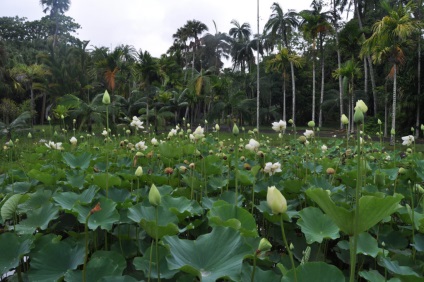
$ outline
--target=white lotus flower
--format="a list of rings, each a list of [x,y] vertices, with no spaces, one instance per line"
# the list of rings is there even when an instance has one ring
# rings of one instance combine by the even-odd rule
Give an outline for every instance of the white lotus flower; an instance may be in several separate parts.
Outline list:
[[[143,122],[139,120],[140,119],[136,116],[133,116],[133,118],[130,124],[130,126],[134,127],[138,130],[139,129],[144,129],[143,125],[142,127],[143,123]]]
[[[147,146],[146,146],[144,141],[141,141],[135,144],[135,148],[140,151],[143,151],[147,149]]]
[[[325,144],[321,146],[321,149],[323,153],[327,151],[328,148]]]
[[[411,146],[414,141],[414,136],[410,135],[402,137],[403,142],[402,145]]]
[[[267,162],[269,163],[266,163],[264,168],[264,172],[269,174],[271,176],[277,172],[281,172],[281,164],[278,162],[277,162],[273,164],[272,162]]]
[[[257,151],[260,145],[259,142],[253,139],[250,139],[249,143],[245,145],[245,148],[248,150],[253,151]]]
[[[278,132],[280,132],[286,129],[287,124],[286,121],[279,120],[281,121],[277,122],[273,122],[272,125],[272,129]]]
[[[204,128],[203,128],[200,126],[199,125],[193,133],[193,135],[196,141],[197,140],[202,139],[204,136]]]
[[[76,145],[77,143],[77,139],[73,136],[70,140],[70,142],[72,145]]]
[[[304,135],[306,138],[310,138],[314,136],[314,131],[312,130],[305,130]]]
[[[109,136],[108,135],[108,132],[105,130],[102,131],[104,132],[100,133],[105,137]]]
[[[62,143],[63,142],[59,142],[55,143],[51,141],[50,141],[47,143],[44,144],[49,148],[59,150],[63,150]]]
[[[151,144],[155,146],[157,146],[159,143],[157,139],[156,138],[152,138],[151,140]]]
[[[170,129],[172,130],[168,133],[168,137],[171,137],[176,135],[177,134],[177,130],[175,129]]]

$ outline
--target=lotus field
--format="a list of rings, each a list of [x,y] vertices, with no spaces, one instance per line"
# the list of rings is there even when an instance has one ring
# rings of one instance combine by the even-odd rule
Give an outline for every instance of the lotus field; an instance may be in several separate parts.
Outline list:
[[[395,136],[397,143],[395,147],[371,140],[377,133],[364,131],[364,109],[358,103],[355,112],[355,133],[321,139],[319,131],[311,121],[306,131],[296,131],[293,122],[278,121],[272,124],[273,133],[264,135],[256,130],[248,131],[234,125],[232,132],[224,133],[218,125],[205,123],[193,126],[183,123],[169,131],[157,135],[143,129],[143,123],[136,116],[123,128],[110,131],[108,122],[103,132],[53,134],[48,131],[10,142],[3,148],[0,161],[5,169],[0,176],[0,280],[9,281],[226,281],[335,281],[423,281],[424,259],[424,162],[422,153],[416,151],[413,136]]]

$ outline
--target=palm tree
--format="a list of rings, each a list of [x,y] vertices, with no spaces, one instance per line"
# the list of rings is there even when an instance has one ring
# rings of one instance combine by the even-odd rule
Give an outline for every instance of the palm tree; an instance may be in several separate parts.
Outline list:
[[[330,16],[330,12],[322,12],[322,8],[323,6],[321,1],[313,0],[311,6],[313,10],[304,10],[299,13],[302,19],[300,26],[304,34],[307,38],[309,37],[312,41],[312,52],[313,74],[312,113],[312,120],[315,120],[315,84],[316,69],[315,71],[316,49],[316,42],[318,38],[320,43],[321,57],[321,62],[322,80],[321,91],[320,106],[319,125],[321,128],[322,116],[322,107],[324,87],[324,68],[323,47],[323,43],[325,34],[331,29],[331,25],[329,24]]]
[[[40,0],[40,3],[43,7],[43,12],[46,13],[50,10],[50,16],[55,22],[55,29],[53,35],[54,35],[53,42],[53,47],[55,47],[57,43],[57,38],[59,27],[59,16],[63,14],[70,9],[70,0]]]
[[[11,76],[13,77],[19,86],[25,89],[30,91],[31,106],[31,114],[34,115],[35,113],[35,101],[34,90],[44,90],[43,84],[38,81],[44,78],[51,73],[44,65],[37,64],[29,65],[29,66],[22,64],[17,64],[10,72]],[[32,120],[32,125],[34,122]]]
[[[391,70],[389,75],[393,80],[392,124],[391,125],[392,129],[396,130],[396,109],[397,87],[397,74],[399,66],[403,64],[405,60],[405,54],[403,50],[408,44],[409,37],[416,31],[420,23],[411,17],[414,7],[414,3],[411,1],[404,6],[401,4],[394,8],[391,7],[387,1],[382,1],[382,7],[389,13],[373,25],[373,33],[370,38],[365,41],[360,55],[372,55],[373,60],[375,63],[388,62],[391,64]],[[391,137],[390,143],[394,145],[394,134]]]
[[[289,66],[296,65],[296,67],[302,67],[302,61],[301,57],[300,57],[295,54],[291,54],[287,48],[282,48],[271,60],[267,61],[266,66],[267,71],[282,72],[282,79],[283,83],[282,87],[283,97],[283,120],[286,120],[286,88],[287,68]],[[293,123],[295,119],[295,95],[293,95],[292,117]]]
[[[271,37],[272,41],[279,43],[282,42],[287,49],[291,52],[291,47],[289,42],[293,32],[295,28],[299,27],[299,22],[297,18],[298,14],[293,11],[289,11],[285,14],[279,3],[273,3],[272,8],[272,13],[264,27],[265,31],[269,33]],[[293,101],[292,108],[292,119],[295,123],[295,98],[296,96],[294,68],[293,61],[292,59],[295,59],[296,55],[290,55],[291,59],[289,61],[291,71],[292,83],[292,97]],[[302,66],[300,60],[298,62],[298,66]],[[300,59],[298,56],[296,60]]]
[[[344,87],[343,93],[347,93],[349,98],[348,109],[348,114],[349,122],[347,131],[350,132],[353,130],[353,115],[354,93],[354,86],[355,78],[360,77],[361,71],[359,67],[357,62],[352,58],[340,66],[342,67],[334,71],[332,75],[336,78],[342,78]]]
[[[203,23],[197,20],[188,20],[184,27],[186,30],[188,34],[188,39],[192,38],[194,40],[190,42],[190,46],[193,52],[192,57],[192,78],[194,75],[194,71],[196,63],[196,56],[197,50],[201,43],[199,39],[199,34],[200,36],[203,32],[208,31],[208,27]]]

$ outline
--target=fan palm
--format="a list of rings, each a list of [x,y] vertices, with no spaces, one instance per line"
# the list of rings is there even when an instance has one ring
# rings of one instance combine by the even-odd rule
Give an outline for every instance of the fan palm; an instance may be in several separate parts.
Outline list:
[[[373,29],[373,33],[370,38],[364,42],[361,52],[362,55],[372,55],[373,61],[376,63],[389,62],[391,65],[391,69],[389,75],[393,80],[393,92],[392,117],[391,126],[395,131],[396,125],[396,109],[397,87],[397,75],[399,66],[403,64],[405,60],[405,56],[404,49],[408,44],[410,37],[417,29],[420,26],[419,22],[412,18],[412,14],[414,7],[414,3],[411,1],[404,6],[400,4],[397,8],[392,8],[387,1],[383,1],[382,5],[388,14],[374,24]],[[394,145],[394,134],[391,137],[390,143]]]

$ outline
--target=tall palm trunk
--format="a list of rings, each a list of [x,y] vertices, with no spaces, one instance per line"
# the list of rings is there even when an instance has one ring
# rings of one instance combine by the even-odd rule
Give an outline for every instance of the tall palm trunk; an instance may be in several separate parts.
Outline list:
[[[420,127],[420,105],[421,85],[421,29],[419,29],[418,42],[417,50],[418,54],[417,73],[418,78],[417,85],[417,97],[416,102],[417,106],[416,113],[416,130],[415,130],[417,139],[419,137]],[[421,9],[418,9],[418,19],[421,20]],[[418,2],[418,7],[422,7],[422,1],[420,0]]]
[[[320,96],[319,115],[319,124],[318,122],[320,129],[322,126],[322,107],[324,96],[324,74],[325,76],[324,69],[325,68],[324,57],[323,44],[324,36],[320,36],[320,41],[321,59],[321,91]]]
[[[292,118],[294,125],[295,123],[295,105],[296,99],[295,82],[294,69],[293,62],[290,62],[291,73],[292,83]]]
[[[342,116],[343,112],[343,85],[342,76],[339,76],[339,101],[340,113],[340,117]],[[337,47],[338,69],[339,68],[340,70],[341,66],[341,55],[339,47]],[[337,46],[339,46],[338,37],[338,31],[336,34],[336,42]],[[343,129],[343,124],[340,118],[340,129]]]
[[[285,72],[283,72],[283,84],[282,88],[283,92],[283,120],[286,121],[286,79]]]
[[[315,68],[315,52],[313,52],[313,82],[312,105],[312,121],[315,121],[315,83],[315,77],[316,73]]]
[[[392,116],[392,129],[396,130],[396,109],[397,83],[397,65],[395,62],[393,66],[394,71],[393,84],[393,97]],[[394,145],[395,139],[394,140],[395,136],[393,135],[391,135],[390,141],[390,145]]]

